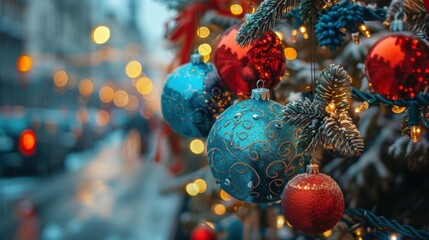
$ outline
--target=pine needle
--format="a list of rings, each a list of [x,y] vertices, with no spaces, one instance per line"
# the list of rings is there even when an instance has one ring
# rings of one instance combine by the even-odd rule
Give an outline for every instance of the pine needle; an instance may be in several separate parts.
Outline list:
[[[237,42],[240,46],[245,47],[251,44],[253,41],[261,39],[264,33],[272,29],[278,22],[282,18],[284,14],[294,7],[298,7],[299,3],[299,0],[264,0],[254,14],[249,17],[246,22],[242,25],[237,34],[236,39]]]

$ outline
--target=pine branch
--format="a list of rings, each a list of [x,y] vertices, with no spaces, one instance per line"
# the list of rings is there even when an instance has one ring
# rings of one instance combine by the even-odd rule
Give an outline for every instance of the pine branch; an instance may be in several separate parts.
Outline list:
[[[326,118],[323,126],[323,134],[326,136],[324,145],[327,147],[331,146],[337,151],[343,155],[347,157],[359,156],[364,149],[364,143],[362,138],[359,132],[350,117],[346,116],[338,119],[331,117]]]
[[[315,107],[310,99],[306,98],[305,99],[291,102],[284,107],[283,110],[284,115],[283,120],[285,123],[294,125],[298,127],[305,127],[311,124],[312,119],[324,119],[324,114],[321,109]]]
[[[286,12],[293,8],[298,6],[299,0],[264,0],[254,14],[249,17],[246,22],[242,25],[237,34],[236,40],[239,45],[243,47],[250,45],[254,41],[262,38],[263,34],[267,31],[271,30],[278,22]]]
[[[347,111],[350,107],[349,103],[351,98],[352,91],[350,83],[351,83],[351,79],[346,71],[339,65],[332,64],[323,70],[316,82],[315,97],[315,101],[323,106],[325,106],[332,102],[335,103],[336,107],[339,112]]]
[[[311,17],[313,17],[314,22],[317,22],[317,18],[319,14],[323,7],[327,5],[328,0],[301,0],[300,3],[299,8],[299,12],[301,16],[302,21],[307,23],[309,22]]]
[[[401,130],[402,136],[409,138],[411,138],[411,130],[409,126],[408,127],[409,115],[409,109],[407,109],[404,113],[401,120]]]
[[[324,142],[324,137],[321,131],[322,129],[323,120],[316,119],[312,119],[310,124],[305,128],[303,128],[300,134],[299,140],[297,144],[298,149],[308,155],[312,155],[315,151],[316,152],[324,146],[323,144]]]

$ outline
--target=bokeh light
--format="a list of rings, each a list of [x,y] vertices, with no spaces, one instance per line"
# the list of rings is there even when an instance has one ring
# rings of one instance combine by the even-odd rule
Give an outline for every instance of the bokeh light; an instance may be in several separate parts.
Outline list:
[[[206,184],[205,180],[201,179],[197,179],[193,182],[198,186],[199,192],[199,193],[203,193],[205,192],[207,188],[207,184]]]
[[[23,72],[29,72],[32,68],[32,58],[30,56],[26,55],[22,55],[18,57],[17,62],[17,67],[18,71]]]
[[[285,223],[285,219],[284,216],[280,215],[278,217],[277,215],[276,224],[278,229],[279,229],[283,228]]]
[[[89,79],[82,79],[80,83],[79,84],[79,90],[80,94],[84,96],[88,96],[92,94],[94,89],[93,82]]]
[[[101,25],[94,28],[94,29],[92,33],[92,40],[97,44],[103,44],[107,42],[109,40],[110,36],[110,29],[106,26]]]
[[[197,31],[197,36],[201,38],[207,38],[210,34],[210,30],[209,28],[205,26],[202,26],[198,28]]]
[[[204,43],[200,45],[199,44],[198,51],[199,53],[204,56],[209,55],[210,55],[211,51],[212,53],[212,48],[208,43]]]
[[[146,77],[143,77],[138,79],[135,85],[136,89],[139,93],[143,95],[147,95],[151,93],[153,89],[153,85],[151,80],[150,79]]]
[[[188,183],[185,188],[186,192],[191,196],[195,196],[198,195],[199,191],[198,185],[193,182],[192,183]]]
[[[109,123],[110,119],[110,115],[107,111],[103,110],[99,110],[101,111],[98,111],[96,117],[96,121],[99,126],[105,126]]]
[[[233,4],[230,6],[230,10],[233,15],[239,15],[243,13],[243,9],[241,5],[237,4]]]
[[[125,107],[126,110],[131,111],[129,112],[135,111],[137,110],[139,106],[139,102],[137,97],[133,95],[129,95],[129,100],[126,106]]]
[[[114,104],[118,107],[122,107],[126,106],[129,100],[129,95],[123,90],[119,90],[115,92],[114,99],[113,98]]]
[[[288,47],[284,49],[284,53],[287,60],[295,60],[297,57],[297,52],[294,48],[290,47]]]
[[[68,79],[68,74],[63,70],[59,70],[55,72],[53,76],[54,83],[56,87],[61,88],[67,85]]]
[[[226,208],[223,204],[213,204],[212,206],[212,210],[215,214],[220,216],[225,214],[227,209]]]
[[[227,193],[222,189],[219,194],[221,199],[225,201],[231,201],[233,198]]]
[[[191,141],[190,146],[190,150],[195,154],[201,154],[204,150],[205,146],[203,141],[199,139],[195,139]]]
[[[137,61],[130,61],[126,66],[125,71],[126,75],[130,78],[135,78],[139,76],[142,72],[142,65]]]
[[[115,93],[112,87],[108,86],[102,86],[99,91],[99,95],[100,101],[102,101],[104,103],[111,103],[109,102],[113,101]]]
[[[77,119],[82,123],[87,123],[89,119],[89,113],[87,109],[85,108],[80,108],[77,113]]]

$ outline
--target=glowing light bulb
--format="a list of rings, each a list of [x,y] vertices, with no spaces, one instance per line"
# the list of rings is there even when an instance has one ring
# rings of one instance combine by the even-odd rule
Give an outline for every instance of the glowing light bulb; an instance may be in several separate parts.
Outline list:
[[[370,37],[370,31],[369,31],[367,26],[365,24],[361,24],[359,27],[359,29],[364,36],[366,37]]]
[[[368,109],[369,107],[369,103],[366,101],[363,102],[358,106],[355,108],[355,112],[358,113],[362,112]]]
[[[412,141],[414,142],[418,142],[420,138],[422,131],[422,130],[420,126],[411,126],[411,132],[410,136]]]
[[[402,107],[394,105],[392,108],[392,112],[397,113],[401,113],[405,111],[406,107]]]
[[[330,103],[326,106],[325,111],[328,113],[333,113],[336,109],[336,104],[333,102]]]
[[[324,238],[325,236],[326,238],[331,236],[332,234],[332,230],[327,230],[329,231],[325,231],[323,234]]]

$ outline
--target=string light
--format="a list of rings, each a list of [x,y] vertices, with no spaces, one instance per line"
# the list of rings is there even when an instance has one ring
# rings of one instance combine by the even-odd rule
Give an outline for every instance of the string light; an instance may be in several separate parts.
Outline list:
[[[399,240],[400,238],[395,234],[391,234],[389,238],[389,240]]]
[[[421,127],[419,126],[411,126],[411,133],[410,135],[411,139],[414,143],[419,141],[422,131]]]
[[[297,29],[293,29],[291,35],[291,40],[294,44],[296,42],[298,34],[298,30]]]
[[[393,113],[401,113],[405,111],[406,107],[402,107],[395,105],[393,105],[392,110]]]
[[[370,31],[369,31],[367,26],[365,24],[361,24],[359,27],[359,29],[364,36],[366,37],[370,37]]]
[[[279,229],[283,228],[285,223],[285,219],[284,216],[280,216],[282,215],[278,216],[277,217],[277,222],[276,220],[277,226],[278,230]]]
[[[355,112],[358,113],[360,113],[368,109],[369,107],[369,103],[366,101],[363,102],[355,108]]]
[[[331,236],[332,234],[332,230],[327,230],[329,231],[325,231],[323,234],[323,236],[327,238]]]
[[[336,104],[333,102],[330,103],[326,106],[325,111],[328,113],[333,113],[336,109]]]

